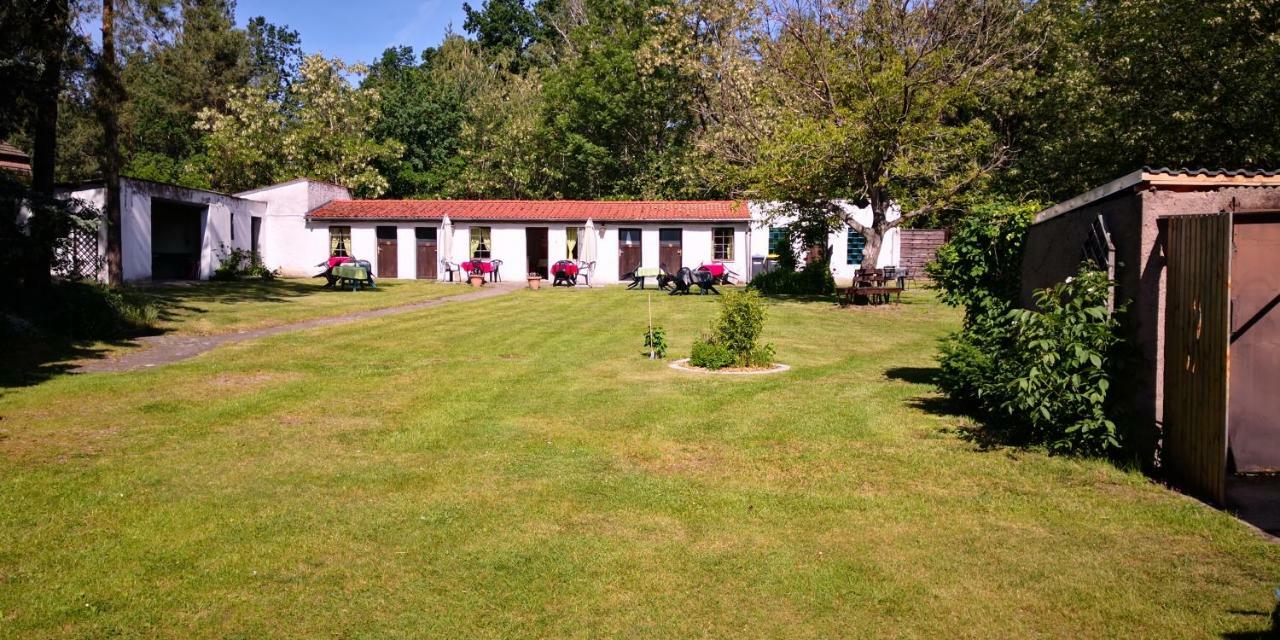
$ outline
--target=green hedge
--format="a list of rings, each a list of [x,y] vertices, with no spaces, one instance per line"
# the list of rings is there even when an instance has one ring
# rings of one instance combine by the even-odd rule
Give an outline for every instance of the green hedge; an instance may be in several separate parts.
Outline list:
[[[748,287],[766,295],[829,295],[835,292],[835,281],[830,269],[829,260],[810,262],[798,271],[776,268],[766,273],[754,276]]]

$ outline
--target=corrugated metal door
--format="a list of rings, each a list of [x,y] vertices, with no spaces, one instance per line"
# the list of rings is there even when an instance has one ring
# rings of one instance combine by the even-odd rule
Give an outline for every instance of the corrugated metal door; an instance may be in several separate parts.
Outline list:
[[[1228,433],[1231,451],[1237,472],[1280,472],[1280,386],[1280,245],[1280,216],[1269,214],[1236,215],[1234,229],[1233,281],[1231,292],[1232,302],[1230,362],[1231,370],[1229,429]]]
[[[1227,469],[1227,437],[1229,314],[1232,224],[1231,213],[1174,217],[1167,220],[1167,279],[1165,321],[1164,422],[1163,463],[1171,479],[1193,494],[1222,503]]]

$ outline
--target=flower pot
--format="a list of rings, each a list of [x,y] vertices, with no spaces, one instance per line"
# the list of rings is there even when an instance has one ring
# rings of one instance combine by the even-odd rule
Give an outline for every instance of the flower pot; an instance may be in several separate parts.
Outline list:
[[[479,287],[483,286],[484,282],[484,276],[481,274],[471,274],[469,277],[470,286],[475,287]]]
[[[528,282],[529,288],[533,290],[539,290],[542,279],[540,276],[534,277],[532,276],[527,278]]]

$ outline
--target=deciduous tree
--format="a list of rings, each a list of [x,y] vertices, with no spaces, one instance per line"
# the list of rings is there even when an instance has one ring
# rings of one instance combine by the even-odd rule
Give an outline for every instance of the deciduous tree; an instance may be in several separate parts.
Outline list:
[[[1015,85],[1015,66],[1034,50],[1017,35],[1024,8],[1017,0],[978,2],[967,0],[775,0],[763,4],[743,36],[748,60],[758,60],[758,69],[746,68],[747,79],[729,81],[740,90],[756,94],[723,96],[720,105],[741,111],[720,116],[722,126],[750,128],[724,132],[718,137],[726,156],[742,164],[755,196],[791,202],[792,211],[838,221],[866,237],[863,266],[874,268],[886,234],[907,220],[939,210],[988,177],[1007,160],[1008,148],[982,111]],[[861,223],[830,204],[836,198],[868,204],[873,214],[871,224]]]

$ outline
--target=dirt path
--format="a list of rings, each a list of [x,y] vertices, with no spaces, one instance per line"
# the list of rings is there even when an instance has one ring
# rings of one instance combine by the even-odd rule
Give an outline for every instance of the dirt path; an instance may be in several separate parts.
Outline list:
[[[144,337],[137,339],[142,348],[104,359],[83,361],[72,371],[78,373],[101,372],[122,372],[163,365],[188,359],[222,345],[256,339],[277,334],[345,324],[367,319],[416,311],[453,302],[462,302],[498,296],[518,289],[520,285],[509,283],[498,283],[464,293],[415,303],[352,313],[233,333],[204,336],[161,335]]]

